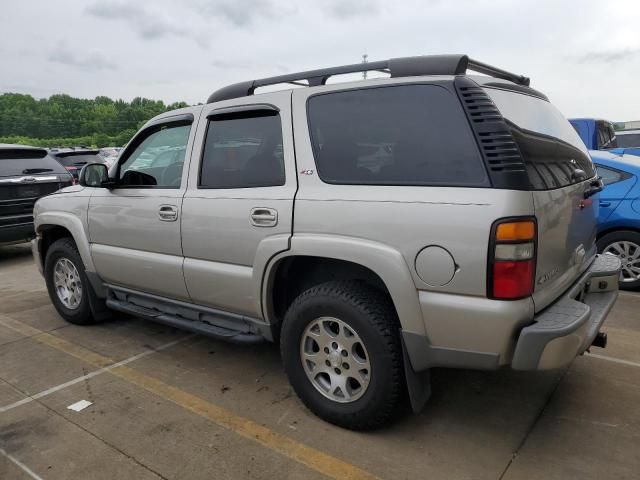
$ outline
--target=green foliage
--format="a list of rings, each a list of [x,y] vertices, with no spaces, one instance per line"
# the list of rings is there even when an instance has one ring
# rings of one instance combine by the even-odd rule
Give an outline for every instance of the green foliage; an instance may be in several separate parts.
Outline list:
[[[53,95],[47,99],[35,99],[29,95],[10,93],[0,94],[0,143],[16,143],[47,147],[84,145],[99,147],[124,145],[139,128],[149,119],[163,112],[187,106],[186,102],[177,102],[166,106],[164,102],[137,97],[130,102],[99,96],[94,99],[81,99],[62,94]]]

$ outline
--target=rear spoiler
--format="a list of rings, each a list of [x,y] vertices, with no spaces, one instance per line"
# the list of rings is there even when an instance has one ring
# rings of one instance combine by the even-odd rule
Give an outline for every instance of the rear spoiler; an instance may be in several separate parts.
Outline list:
[[[74,156],[85,155],[97,155],[99,154],[99,150],[73,150],[75,151],[71,151],[56,153],[52,154],[56,157],[63,158]]]

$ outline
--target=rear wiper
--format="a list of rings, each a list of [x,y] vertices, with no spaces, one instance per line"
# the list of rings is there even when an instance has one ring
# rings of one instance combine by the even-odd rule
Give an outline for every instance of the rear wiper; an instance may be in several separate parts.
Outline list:
[[[584,198],[586,199],[602,191],[604,187],[603,180],[602,182],[602,177],[599,176],[592,180],[589,185],[589,188],[585,190],[584,194]]]
[[[28,168],[30,169],[25,169],[21,172],[24,174],[31,174],[49,172],[54,170],[47,168]]]

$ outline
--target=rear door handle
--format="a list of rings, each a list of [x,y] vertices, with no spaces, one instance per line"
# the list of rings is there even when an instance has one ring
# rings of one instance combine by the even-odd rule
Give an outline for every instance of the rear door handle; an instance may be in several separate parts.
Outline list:
[[[253,208],[250,212],[250,218],[252,226],[263,227],[272,227],[277,225],[278,218],[277,211],[274,209],[262,207]]]
[[[178,214],[178,210],[176,206],[172,205],[161,205],[158,213],[160,221],[172,222],[177,220]]]
[[[599,204],[601,207],[609,207],[611,206],[611,202],[605,201],[600,201]]]

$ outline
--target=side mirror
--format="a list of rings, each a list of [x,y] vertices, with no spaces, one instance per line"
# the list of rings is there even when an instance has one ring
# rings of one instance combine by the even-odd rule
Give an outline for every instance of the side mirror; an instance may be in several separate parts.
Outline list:
[[[80,172],[78,182],[81,186],[97,188],[106,187],[110,185],[108,174],[108,170],[106,165],[101,163],[91,163],[93,164],[88,164],[83,167]]]

